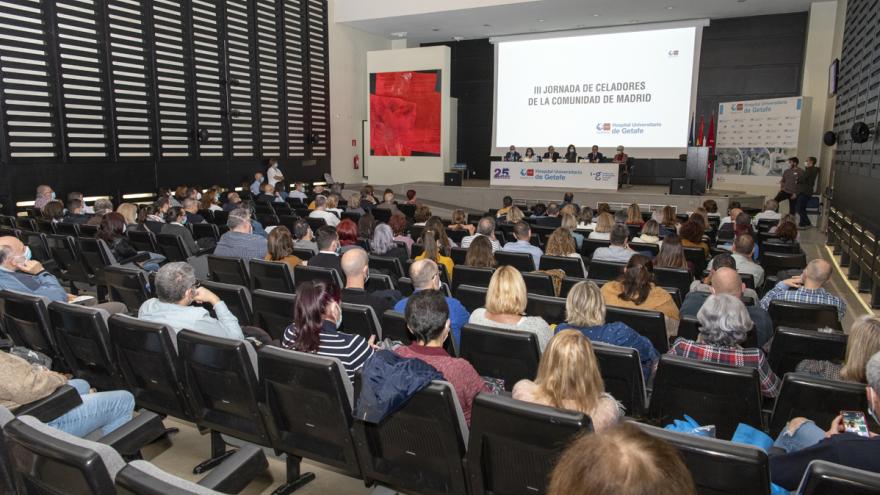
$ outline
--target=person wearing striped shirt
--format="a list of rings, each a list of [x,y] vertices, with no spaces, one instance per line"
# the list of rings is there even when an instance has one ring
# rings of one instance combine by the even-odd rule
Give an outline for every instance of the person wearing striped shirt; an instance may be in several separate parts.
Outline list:
[[[815,259],[809,263],[801,275],[778,282],[775,287],[765,295],[760,304],[765,311],[769,310],[770,303],[775,300],[802,303],[827,305],[836,306],[839,320],[843,321],[846,309],[846,303],[838,297],[826,291],[823,286],[831,277],[832,269],[831,264],[822,259]]]
[[[345,370],[349,379],[353,380],[356,373],[373,354],[373,336],[369,341],[360,336],[337,331],[342,321],[340,302],[340,290],[335,284],[319,281],[310,281],[302,284],[297,289],[297,297],[294,309],[294,321],[284,332],[282,346],[286,348],[339,359]]]

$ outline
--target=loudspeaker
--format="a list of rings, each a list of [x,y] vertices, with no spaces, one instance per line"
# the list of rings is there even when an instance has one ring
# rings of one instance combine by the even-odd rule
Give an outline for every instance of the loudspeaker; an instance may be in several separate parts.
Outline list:
[[[462,186],[461,174],[457,172],[449,172],[444,174],[444,186]]]
[[[694,180],[685,178],[673,178],[670,182],[670,187],[669,194],[674,195],[693,195],[693,188]]]

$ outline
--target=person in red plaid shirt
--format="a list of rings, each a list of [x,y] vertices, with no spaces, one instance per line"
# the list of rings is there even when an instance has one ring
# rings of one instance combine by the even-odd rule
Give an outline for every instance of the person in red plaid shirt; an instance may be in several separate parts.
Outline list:
[[[771,369],[763,352],[757,348],[743,348],[739,346],[746,338],[747,333],[752,329],[753,323],[743,302],[730,295],[723,294],[710,296],[696,315],[701,326],[699,338],[695,341],[682,338],[677,338],[668,354],[679,356],[700,361],[721,364],[736,367],[752,367],[758,369],[762,394],[767,397],[773,398],[777,396],[782,382]]]

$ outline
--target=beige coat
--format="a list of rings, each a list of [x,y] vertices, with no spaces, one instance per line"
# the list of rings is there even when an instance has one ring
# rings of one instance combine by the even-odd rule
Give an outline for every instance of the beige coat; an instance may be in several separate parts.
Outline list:
[[[43,398],[49,395],[59,387],[67,382],[66,377],[58,373],[46,369],[40,366],[32,365],[23,359],[4,352],[0,352],[0,405],[10,409],[14,409],[20,406]]]

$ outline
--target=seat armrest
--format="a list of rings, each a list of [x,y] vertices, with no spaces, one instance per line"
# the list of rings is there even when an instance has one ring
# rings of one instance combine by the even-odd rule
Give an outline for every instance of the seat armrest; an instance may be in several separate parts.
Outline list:
[[[79,394],[75,388],[69,385],[62,385],[56,389],[53,393],[43,398],[21,406],[14,411],[14,415],[30,415],[45,423],[49,422],[61,416],[83,403]]]
[[[112,432],[99,439],[99,442],[114,448],[122,456],[133,456],[138,454],[141,448],[157,439],[165,433],[165,427],[162,421],[163,417],[150,411],[140,410],[137,416]]]
[[[268,462],[262,449],[253,445],[244,445],[232,455],[226,459],[218,466],[213,468],[208,475],[198,482],[200,486],[224,493],[239,493],[254,479],[268,468]]]

